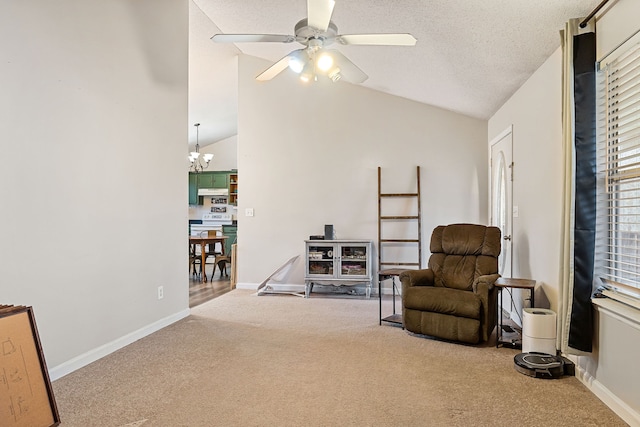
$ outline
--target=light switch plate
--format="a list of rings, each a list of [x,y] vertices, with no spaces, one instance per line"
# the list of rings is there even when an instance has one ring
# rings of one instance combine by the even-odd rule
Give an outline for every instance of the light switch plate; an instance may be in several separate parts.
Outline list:
[[[253,217],[254,215],[254,209],[252,208],[246,208],[245,211],[245,216],[249,217]]]
[[[513,206],[512,210],[513,216],[514,218],[519,216],[519,210],[518,206]]]

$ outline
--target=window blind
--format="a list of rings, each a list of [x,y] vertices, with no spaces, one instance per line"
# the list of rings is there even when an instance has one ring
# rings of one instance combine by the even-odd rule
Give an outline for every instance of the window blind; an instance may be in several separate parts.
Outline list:
[[[596,263],[602,269],[598,273],[604,280],[605,284],[617,293],[634,296],[640,296],[640,43],[635,39],[631,46],[623,45],[615,58],[601,65],[598,75],[598,91],[601,96],[599,111],[600,127],[603,131],[598,140],[598,169],[602,178],[599,194],[599,224],[602,229]]]

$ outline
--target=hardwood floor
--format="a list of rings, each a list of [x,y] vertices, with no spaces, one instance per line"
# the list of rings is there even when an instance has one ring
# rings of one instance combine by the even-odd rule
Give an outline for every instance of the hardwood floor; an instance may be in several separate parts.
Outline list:
[[[201,283],[198,277],[190,275],[189,280],[189,307],[191,308],[224,294],[230,291],[230,281],[229,276],[221,276],[217,273],[213,279],[205,283]],[[207,277],[211,279],[210,275]]]

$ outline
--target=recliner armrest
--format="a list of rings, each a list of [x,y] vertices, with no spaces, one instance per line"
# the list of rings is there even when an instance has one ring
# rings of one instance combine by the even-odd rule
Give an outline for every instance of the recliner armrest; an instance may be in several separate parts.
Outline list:
[[[429,269],[422,269],[420,270],[407,270],[401,273],[399,277],[403,287],[420,286],[433,286],[434,282],[434,274],[433,270]]]
[[[487,293],[494,287],[495,281],[501,276],[498,274],[492,274],[486,275],[478,276],[474,282],[472,286],[473,292],[477,294],[480,293]]]
[[[496,300],[495,281],[501,276],[498,274],[491,274],[477,277],[473,284],[472,289],[475,294],[482,300],[483,320],[482,336],[483,341],[488,341],[489,337],[496,325],[496,306],[497,302]]]

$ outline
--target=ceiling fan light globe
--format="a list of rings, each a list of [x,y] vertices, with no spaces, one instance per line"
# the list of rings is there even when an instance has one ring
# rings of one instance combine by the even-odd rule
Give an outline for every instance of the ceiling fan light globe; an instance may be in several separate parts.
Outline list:
[[[311,82],[313,78],[314,80],[314,73],[313,73],[308,70],[304,70],[300,75],[300,80],[305,83]]]
[[[304,68],[300,74],[300,80],[304,82],[308,82],[310,81],[314,78],[315,72],[315,67],[314,62],[313,60],[309,60],[304,64]]]
[[[305,64],[303,60],[298,57],[294,57],[289,60],[289,64],[288,65],[291,70],[296,73],[299,74],[301,73],[303,69]]]
[[[330,70],[333,65],[333,59],[330,54],[326,53],[322,53],[317,59],[316,66],[317,64],[318,69],[324,72],[326,72]]]

